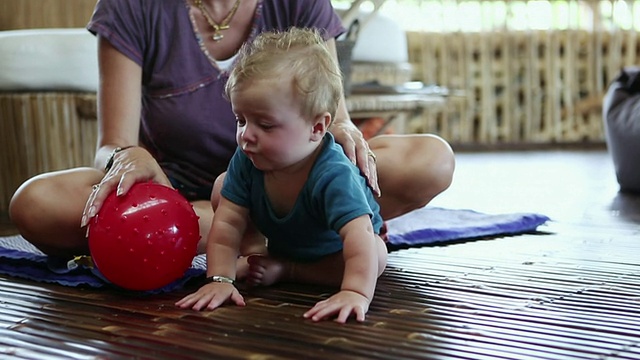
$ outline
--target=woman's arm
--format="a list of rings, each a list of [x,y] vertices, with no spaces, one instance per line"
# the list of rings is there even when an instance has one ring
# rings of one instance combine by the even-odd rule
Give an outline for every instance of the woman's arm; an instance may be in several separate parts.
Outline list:
[[[142,70],[140,66],[113,47],[105,38],[98,36],[99,85],[98,94],[98,146],[94,164],[99,169],[104,169],[109,156],[115,147],[123,147],[138,144],[141,108]]]
[[[370,148],[362,133],[355,124],[351,121],[346,104],[346,98],[343,96],[339,104],[334,121],[329,130],[334,136],[336,140],[342,147],[346,155],[353,163],[357,165],[366,177],[375,194],[381,196],[378,180],[375,159],[371,154]],[[329,50],[337,61],[338,60],[335,39],[331,39],[326,42]]]
[[[141,147],[137,147],[140,127],[142,79],[142,71],[141,67],[114,48],[106,39],[99,36],[98,41],[99,82],[98,93],[98,141],[96,155],[94,159],[94,166],[101,170],[105,170],[106,174],[90,195],[85,207],[81,221],[81,226],[85,226],[93,216],[97,214],[107,196],[116,189],[118,195],[124,195],[136,182],[149,181],[171,186],[170,182],[156,161],[149,152]],[[133,146],[116,154],[113,149]],[[104,169],[109,161],[110,169]]]

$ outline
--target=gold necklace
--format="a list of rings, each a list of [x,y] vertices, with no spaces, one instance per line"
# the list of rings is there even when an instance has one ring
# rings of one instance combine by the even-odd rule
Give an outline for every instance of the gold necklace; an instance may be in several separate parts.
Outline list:
[[[225,38],[221,31],[226,30],[230,28],[230,23],[237,11],[241,0],[236,0],[235,4],[225,18],[219,24],[214,21],[212,17],[206,9],[204,5],[202,0],[195,0],[195,4],[200,10],[202,14],[213,29],[214,32],[212,36],[212,40],[217,42]]]

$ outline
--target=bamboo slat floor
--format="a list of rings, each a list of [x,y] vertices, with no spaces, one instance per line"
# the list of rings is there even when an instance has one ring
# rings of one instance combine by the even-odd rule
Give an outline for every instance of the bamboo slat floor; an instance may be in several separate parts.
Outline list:
[[[181,311],[171,305],[189,290],[140,298],[109,290],[79,289],[39,283],[0,276],[0,358],[105,359],[125,358],[158,359],[234,358],[255,359],[304,358],[339,359],[640,359],[640,197],[618,193],[611,163],[605,150],[566,151],[459,153],[456,178],[450,190],[434,201],[433,205],[490,212],[540,212],[554,219],[537,233],[391,252],[388,267],[380,280],[365,323],[352,322],[342,325],[329,321],[314,323],[301,318],[304,311],[333,290],[328,288],[285,284],[270,288],[242,289],[249,303],[243,308],[227,306],[212,312]]]

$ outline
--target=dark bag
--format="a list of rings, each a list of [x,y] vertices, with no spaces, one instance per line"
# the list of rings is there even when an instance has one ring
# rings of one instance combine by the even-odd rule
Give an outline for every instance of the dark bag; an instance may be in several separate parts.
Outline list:
[[[605,127],[605,133],[608,150],[612,157],[618,182],[622,191],[640,192],[640,67],[625,67],[612,83],[605,94],[603,105],[603,119]]]

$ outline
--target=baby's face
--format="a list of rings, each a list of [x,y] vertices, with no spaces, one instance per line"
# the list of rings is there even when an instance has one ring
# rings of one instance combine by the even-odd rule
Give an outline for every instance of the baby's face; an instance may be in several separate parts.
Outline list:
[[[239,84],[231,94],[230,98],[237,122],[236,140],[241,148],[258,169],[265,171],[280,170],[297,163],[314,151],[316,145],[311,138],[313,127],[311,120],[304,117],[301,111],[300,101],[293,90],[293,84],[291,78],[280,78],[252,80]]]

